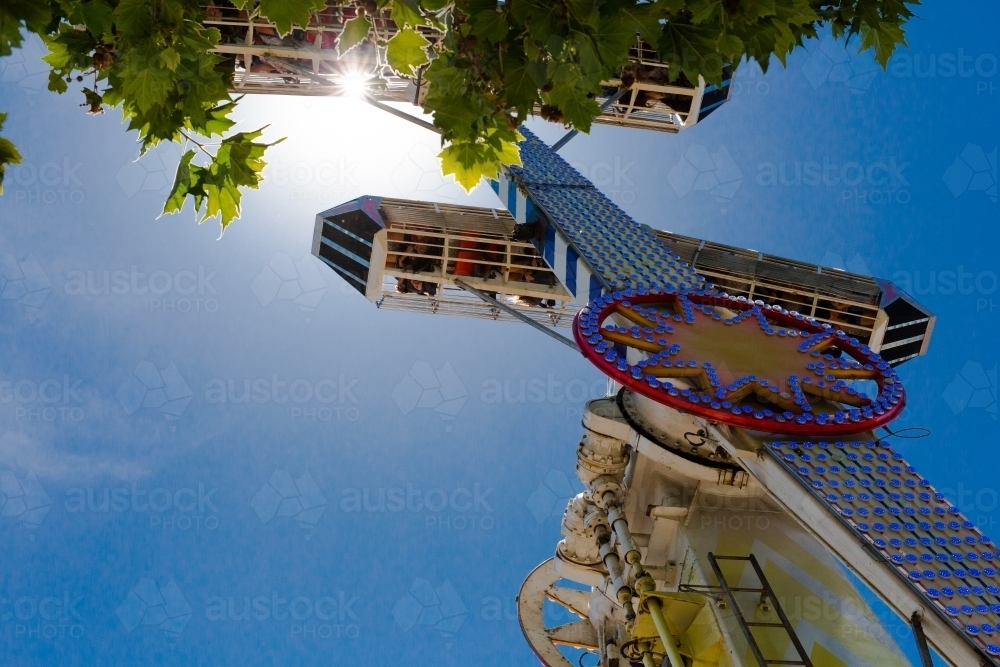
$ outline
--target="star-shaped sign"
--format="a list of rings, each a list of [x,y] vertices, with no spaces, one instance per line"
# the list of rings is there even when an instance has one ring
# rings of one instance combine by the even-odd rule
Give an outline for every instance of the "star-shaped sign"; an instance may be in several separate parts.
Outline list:
[[[902,409],[903,390],[892,368],[858,340],[802,315],[713,292],[646,294],[631,291],[601,298],[579,313],[574,332],[586,356],[617,382],[666,404],[728,423],[766,431],[795,433],[858,432],[889,421]],[[872,380],[878,387],[878,395],[870,399],[854,387],[854,380]],[[627,347],[642,353],[629,356]]]

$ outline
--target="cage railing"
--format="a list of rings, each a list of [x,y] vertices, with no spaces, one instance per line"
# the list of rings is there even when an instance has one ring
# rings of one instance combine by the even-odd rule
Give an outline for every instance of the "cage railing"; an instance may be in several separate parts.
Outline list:
[[[426,86],[422,80],[397,75],[385,66],[384,48],[369,44],[357,47],[341,57],[337,51],[337,42],[346,22],[358,16],[355,6],[338,6],[330,0],[323,10],[312,12],[308,25],[296,27],[290,35],[280,36],[273,23],[227,4],[209,3],[204,23],[222,31],[222,39],[214,51],[224,56],[227,64],[233,68],[231,91],[241,93],[312,95],[336,95],[343,92],[343,79],[369,75],[373,82],[366,88],[369,94],[382,101],[403,101],[421,105]],[[684,80],[671,82],[665,64],[658,62],[654,49],[637,38],[636,45],[630,49],[631,70],[637,74],[628,92],[595,119],[597,123],[676,132],[687,124],[692,113],[697,117],[705,84],[693,85]],[[394,21],[380,14],[368,14],[380,39],[387,40],[397,33]],[[620,75],[604,83],[602,94],[596,97],[601,104],[624,88]],[[431,43],[443,39],[441,33],[426,25],[417,28]],[[327,78],[332,85],[326,85],[315,77]],[[314,76],[304,75],[304,67]]]

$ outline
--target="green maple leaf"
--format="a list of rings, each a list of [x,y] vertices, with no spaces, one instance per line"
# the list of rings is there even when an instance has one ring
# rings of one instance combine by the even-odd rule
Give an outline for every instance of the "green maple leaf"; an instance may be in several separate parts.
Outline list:
[[[720,35],[716,42],[716,49],[718,53],[724,55],[729,59],[733,61],[737,61],[739,56],[744,52],[744,44],[739,38],[731,34],[724,33]]]
[[[904,33],[899,25],[889,22],[880,22],[873,26],[868,24],[863,25],[861,29],[861,42],[859,53],[872,49],[874,49],[876,59],[884,69],[897,44],[906,46]]]
[[[721,0],[698,0],[691,3],[688,8],[692,15],[692,23],[699,24],[713,21],[722,15],[723,11]]]
[[[12,50],[21,46],[23,37],[22,26],[29,32],[41,32],[46,25],[52,20],[52,7],[49,2],[41,2],[37,0],[3,0],[0,4],[0,58],[11,54]]]
[[[203,128],[191,128],[206,136],[222,135],[236,125],[236,121],[231,120],[228,116],[235,108],[237,103],[242,97],[226,102],[211,108],[206,111],[206,121]]]
[[[181,56],[175,49],[168,47],[161,52],[159,58],[161,63],[170,71],[175,71],[181,62]]]
[[[68,76],[72,71],[89,69],[91,65],[91,54],[97,44],[97,40],[87,31],[79,31],[66,24],[61,24],[55,34],[45,35],[43,39],[49,51],[41,60],[51,66],[56,78]],[[54,87],[50,84],[50,89],[65,92],[65,84]]]
[[[51,69],[48,76],[48,90],[61,94],[66,92],[68,89],[67,81],[57,72]]]
[[[777,6],[775,0],[757,0],[751,5],[750,10],[754,18],[763,18],[767,16],[771,16],[777,14]]]
[[[230,223],[241,216],[241,188],[258,189],[267,163],[262,159],[267,148],[281,141],[266,144],[255,141],[262,136],[265,127],[255,131],[235,134],[223,140],[209,163],[205,166],[193,165],[192,161],[197,155],[196,151],[190,150],[183,155],[176,172],[173,187],[164,206],[163,214],[171,214],[181,211],[188,196],[193,198],[196,217],[200,215],[199,223],[219,217],[223,233]]]
[[[293,25],[304,26],[308,25],[312,12],[324,9],[326,5],[325,0],[260,0],[259,14],[273,22],[282,36],[291,32]]]
[[[244,133],[238,133],[224,140],[221,145],[216,157],[216,162],[228,166],[232,183],[237,186],[245,186],[256,189],[263,178],[262,173],[266,164],[262,158],[267,148],[283,141],[283,138],[270,144],[263,144],[254,141],[262,136],[267,126],[255,131]]]
[[[207,182],[204,187],[207,197],[206,210],[201,222],[216,217],[220,217],[223,234],[230,223],[241,215],[241,193],[239,189],[223,180],[221,183]]]
[[[3,180],[5,173],[7,164],[18,164],[22,161],[22,157],[14,144],[4,137],[0,137],[0,196],[3,192]],[[3,125],[6,120],[7,113],[0,113],[0,130],[2,130]]]
[[[337,46],[338,55],[341,57],[366,39],[368,36],[372,25],[367,17],[358,16],[345,22],[343,29],[338,39]]]
[[[133,100],[140,111],[145,112],[150,110],[155,106],[163,104],[169,96],[171,85],[169,71],[152,66],[151,62],[144,67],[140,65],[130,72],[131,77],[125,80],[124,87],[124,92]]]
[[[909,19],[914,15],[912,10],[906,5],[911,4],[919,4],[919,0],[883,0],[881,13],[884,18],[895,18],[900,17],[903,19]]]
[[[697,26],[670,21],[665,25],[658,44],[658,53],[675,73],[683,72],[690,81],[697,81],[698,75],[703,75],[707,82],[716,83],[721,82],[722,60],[716,52],[715,42],[720,31],[707,26]]]
[[[498,175],[502,165],[521,165],[518,143],[524,139],[519,133],[505,130],[491,129],[485,133],[484,141],[473,142],[465,141],[456,141],[444,148],[438,156],[441,160],[443,175],[453,175],[457,182],[468,192],[475,188],[483,178],[495,179]]]
[[[406,28],[396,33],[388,42],[387,49],[387,61],[391,68],[400,74],[411,75],[416,73],[417,69],[430,61],[426,49],[431,43],[417,31],[411,28]]]
[[[596,101],[586,96],[586,92],[578,88],[566,85],[556,85],[549,95],[550,102],[563,112],[564,122],[585,133],[590,131],[593,118],[600,114],[600,108]]]
[[[473,25],[473,33],[478,37],[486,39],[492,43],[502,42],[508,33],[509,27],[506,14],[495,9],[490,9],[478,13],[475,18]]]
[[[598,54],[605,65],[616,66],[622,63],[627,54],[629,48],[634,44],[636,31],[642,34],[652,31],[654,38],[647,41],[654,42],[660,31],[660,25],[650,16],[651,21],[655,28],[637,28],[635,20],[618,14],[612,14],[602,18],[596,37],[596,45]]]
[[[419,6],[412,0],[393,0],[391,11],[391,18],[398,28],[402,28],[407,26],[416,27],[427,23],[421,15]]]
[[[191,162],[196,154],[194,150],[188,150],[182,157],[176,171],[173,186],[163,208],[162,214],[171,214],[181,211],[188,194],[198,187],[197,181],[198,167],[192,168]]]
[[[125,39],[138,37],[147,33],[151,30],[153,23],[153,16],[147,0],[121,0],[114,11],[114,18],[115,28]]]
[[[80,5],[80,12],[87,30],[96,37],[111,33],[113,22],[113,15],[112,8],[103,0],[92,0]]]
[[[499,162],[487,162],[485,154],[485,146],[463,141],[453,143],[442,150],[439,156],[441,160],[443,175],[453,175],[457,182],[468,192],[475,188],[483,178],[495,179],[499,169]]]
[[[525,63],[511,60],[504,65],[504,80],[506,95],[506,100],[509,106],[522,110],[526,110],[533,106],[538,99],[538,88],[531,73]]]
[[[627,26],[634,32],[639,33],[646,40],[650,42],[654,42],[658,36],[661,28],[657,19],[650,10],[651,5],[638,5],[634,6],[627,6],[618,11],[616,14],[622,21]]]

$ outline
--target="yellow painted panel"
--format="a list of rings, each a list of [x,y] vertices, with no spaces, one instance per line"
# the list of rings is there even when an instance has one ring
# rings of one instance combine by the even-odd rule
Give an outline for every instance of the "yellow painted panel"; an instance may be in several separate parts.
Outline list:
[[[849,665],[838,658],[819,643],[815,643],[809,659],[813,662],[814,667],[851,667]]]
[[[713,585],[715,580],[706,557],[709,551],[720,555],[743,556],[754,554],[804,646],[809,650],[818,645],[836,660],[845,660],[853,667],[866,664],[881,667],[905,667],[908,663],[892,637],[871,610],[842,567],[823,545],[789,517],[761,499],[734,509],[714,503],[717,499],[707,498],[692,514],[684,530],[695,553],[698,572]],[[753,632],[766,659],[786,656],[791,642],[783,629],[756,628]],[[719,561],[730,586],[757,587],[759,582],[749,563],[742,561]],[[775,613],[761,614],[756,593],[737,594],[744,613],[761,621],[778,621]],[[738,651],[754,665],[754,660],[734,619],[726,621],[727,630]]]

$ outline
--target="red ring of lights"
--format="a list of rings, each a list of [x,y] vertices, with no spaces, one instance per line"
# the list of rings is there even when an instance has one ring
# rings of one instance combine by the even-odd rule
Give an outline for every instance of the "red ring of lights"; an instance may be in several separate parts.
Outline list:
[[[781,422],[772,417],[759,419],[750,414],[736,415],[729,410],[713,408],[708,404],[690,402],[679,396],[670,396],[664,389],[651,387],[644,378],[636,379],[628,371],[620,371],[615,363],[607,361],[603,355],[583,332],[582,319],[597,311],[599,326],[623,300],[633,305],[675,302],[681,294],[674,292],[640,294],[627,290],[609,302],[606,297],[591,303],[577,314],[573,323],[574,337],[583,355],[608,377],[632,391],[675,409],[734,426],[769,433],[807,436],[842,435],[872,430],[894,420],[905,408],[905,391],[898,377],[892,369],[876,371],[875,381],[881,395],[887,385],[886,379],[890,378],[900,389],[897,403],[884,410],[883,414],[855,421],[833,422],[820,424],[813,421],[801,424],[793,420]],[[758,306],[769,321],[813,334],[826,332],[834,335],[833,343],[836,348],[847,353],[861,363],[878,363],[861,350],[861,345],[852,345],[846,335],[843,339],[836,337],[839,330],[822,326],[787,311],[714,292],[690,292],[682,295],[695,305],[723,307],[735,312],[747,312]],[[683,322],[680,326],[692,326]]]

